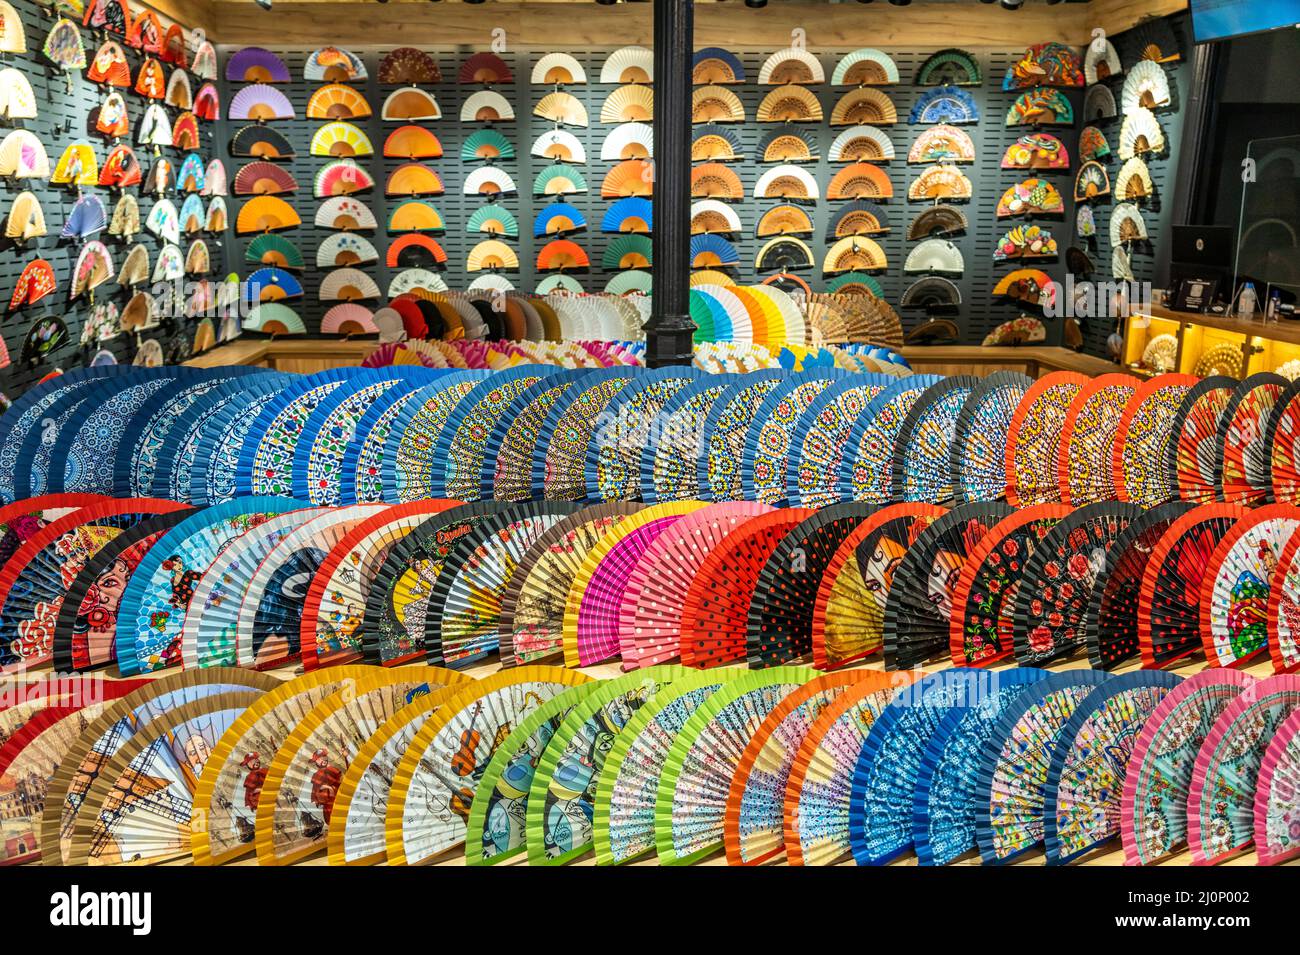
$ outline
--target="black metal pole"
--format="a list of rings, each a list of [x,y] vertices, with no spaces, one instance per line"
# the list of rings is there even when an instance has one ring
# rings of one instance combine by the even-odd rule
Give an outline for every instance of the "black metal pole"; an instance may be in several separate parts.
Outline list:
[[[654,0],[654,86],[655,94],[653,130],[654,164],[652,247],[653,264],[652,312],[646,325],[647,341],[646,363],[650,368],[692,362],[692,342],[696,327],[689,314],[690,242],[690,155],[693,40],[693,0]]]

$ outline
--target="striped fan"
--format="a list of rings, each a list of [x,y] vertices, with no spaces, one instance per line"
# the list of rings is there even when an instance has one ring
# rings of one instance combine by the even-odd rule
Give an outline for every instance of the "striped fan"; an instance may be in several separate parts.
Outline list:
[[[807,412],[814,400],[844,374],[837,371],[805,371],[784,378],[768,392],[752,416],[746,434],[741,464],[740,481],[743,499],[755,500],[775,506],[787,500],[787,477],[792,446]]]
[[[597,782],[593,810],[593,839],[597,863],[603,865],[621,865],[655,850],[655,800],[668,751],[688,719],[702,703],[742,671],[727,669],[707,672],[688,672],[673,681],[637,710],[614,739]]]
[[[874,588],[868,587],[861,571],[849,577],[846,587],[841,588],[838,581],[831,584],[830,593],[840,595],[837,632],[873,617],[871,629],[860,623],[870,642],[882,643],[888,669],[906,669],[948,652],[954,595],[962,570],[977,545],[995,524],[1014,513],[1012,508],[1000,502],[967,504],[935,517],[931,510],[911,507],[911,518],[905,518],[901,536],[894,538],[884,532],[876,544],[856,548],[856,552],[868,551],[866,565],[857,565],[857,553],[848,558],[853,565],[876,568]],[[855,587],[864,589],[856,601],[850,596]],[[886,508],[873,521],[896,508]]]
[[[1211,376],[1203,379],[1188,391],[1175,417],[1174,432],[1177,437],[1167,461],[1167,466],[1177,485],[1181,499],[1200,504],[1218,500],[1219,474],[1217,470],[1219,454],[1219,426],[1237,383],[1234,379],[1221,376]]]
[[[312,414],[329,395],[339,388],[355,373],[362,371],[355,368],[337,368],[296,379],[265,405],[256,416],[240,449],[235,489],[241,495],[293,494],[293,463],[297,445],[302,438],[308,437],[305,427]]]
[[[1040,844],[1044,835],[1044,801],[1053,750],[1061,731],[1084,698],[1108,677],[1098,672],[1075,670],[1054,674],[1029,686],[1017,699],[1007,706],[987,739],[977,768],[975,788],[976,840],[984,864],[1002,864]]]
[[[1266,747],[1276,736],[1280,725],[1300,707],[1300,675],[1278,675],[1252,685],[1229,703],[1210,729],[1192,767],[1187,799],[1187,839],[1194,865],[1218,864],[1250,848],[1254,837],[1254,807],[1258,774]]]
[[[673,660],[680,656],[681,619],[684,601],[692,579],[709,553],[750,518],[771,510],[765,505],[748,502],[724,502],[703,507],[685,515],[665,528],[648,546],[629,570],[619,609],[618,638],[624,670],[631,670]]]
[[[848,502],[821,509],[789,531],[776,546],[757,577],[748,614],[747,652],[751,669],[779,665],[808,656],[812,653],[814,630],[819,629],[816,613],[820,581],[840,547],[851,534],[873,515],[874,507],[865,503]]]
[[[477,786],[467,822],[465,857],[468,865],[488,865],[498,863],[526,851],[525,830],[528,798],[541,755],[572,710],[601,684],[580,674],[574,674],[578,684],[553,697],[517,725],[492,756]]]
[[[927,744],[949,713],[966,709],[982,700],[998,677],[976,670],[959,667],[930,676],[899,692],[876,719],[862,745],[852,771],[849,801],[849,843],[858,865],[878,865],[890,861],[912,848],[914,789]]]
[[[1124,410],[1119,423],[1112,462],[1114,485],[1119,500],[1154,507],[1178,498],[1178,485],[1167,463],[1175,452],[1178,434],[1176,427],[1178,412],[1189,392],[1200,381],[1195,375],[1163,374],[1154,377],[1138,386]]]
[[[802,667],[775,667],[760,673],[749,673],[732,680],[702,703],[685,723],[666,756],[655,805],[655,841],[661,865],[687,865],[723,848],[727,798],[732,780],[746,745],[770,713],[790,694],[814,677],[814,672]]]
[[[979,380],[972,376],[952,376],[929,388],[913,403],[895,438],[892,471],[892,500],[929,502],[939,504],[950,502],[955,495],[950,460],[960,413]]]
[[[896,382],[873,399],[858,419],[848,443],[848,449],[842,460],[837,483],[840,499],[878,503],[887,503],[892,500],[895,487],[894,468],[895,453],[903,426],[911,409],[928,389],[945,380],[935,375],[911,375]]]
[[[1091,592],[1088,607],[1083,616],[1090,663],[1094,669],[1111,670],[1139,654],[1140,603],[1143,577],[1156,545],[1174,522],[1194,508],[1189,502],[1175,501],[1155,506],[1134,518],[1115,540],[1106,554],[1106,562]]]
[[[1095,377],[1078,392],[1066,410],[1058,445],[1056,464],[1061,502],[1077,506],[1116,499],[1113,464],[1119,426],[1129,400],[1134,396],[1139,380],[1131,375],[1115,374]]]
[[[442,434],[458,405],[484,378],[487,373],[482,371],[459,371],[444,374],[432,384],[420,389],[393,419],[383,450],[379,485],[385,501],[406,502],[433,496],[434,472],[442,465],[434,455]]]
[[[583,371],[569,371],[542,378],[516,395],[509,409],[501,416],[488,439],[482,468],[480,494],[503,501],[523,502],[531,499],[542,490],[533,484],[533,462],[540,452],[543,429],[553,407],[589,374]]]
[[[257,807],[255,845],[260,865],[288,865],[325,849],[339,784],[361,745],[404,706],[420,696],[431,695],[435,706],[461,690],[467,679],[454,672],[435,667],[416,666],[388,672],[374,672],[346,684],[314,706],[298,723],[267,766]]]
[[[1258,774],[1254,804],[1254,840],[1259,865],[1274,865],[1295,857],[1300,851],[1300,841],[1297,837],[1297,822],[1300,818],[1300,807],[1297,803],[1297,796],[1300,792],[1300,715],[1293,713],[1279,727],[1264,753]]]
[[[158,864],[187,857],[190,853],[195,787],[214,746],[236,719],[259,696],[254,690],[215,694],[162,713],[129,739],[103,766],[96,780],[89,787],[70,842],[68,865]]]
[[[1262,373],[1249,376],[1237,385],[1219,421],[1216,461],[1216,472],[1219,477],[1219,500],[1251,506],[1264,500],[1271,490],[1270,451],[1267,441],[1267,430],[1272,411],[1290,383],[1279,374]]]
[[[526,553],[546,531],[577,510],[577,505],[562,501],[511,505],[473,525],[453,543],[431,588],[425,620],[424,644],[432,661],[460,668],[498,651],[501,616],[501,599]]]
[[[380,568],[395,545],[431,516],[456,506],[456,502],[434,499],[408,503],[389,508],[359,523],[329,549],[309,585],[300,618],[300,649],[306,670],[361,659],[363,647],[360,629],[369,596]]]
[[[746,658],[749,612],[759,576],[781,540],[802,522],[817,513],[811,509],[784,508],[751,518],[710,552],[692,578],[682,605],[680,649],[683,663],[696,667],[711,667]]]
[[[499,652],[503,667],[548,661],[562,656],[565,607],[575,578],[591,551],[603,537],[640,509],[639,505],[616,502],[582,509],[562,519],[543,533],[521,557],[515,572],[500,596]]]
[[[978,766],[987,741],[1006,708],[1017,700],[1029,685],[1048,676],[1046,671],[1030,668],[1015,668],[991,672],[978,705],[952,708],[942,717],[921,754],[913,802],[913,843],[920,865],[946,865],[976,850],[976,782]]]
[[[699,483],[703,500],[736,501],[745,499],[745,476],[744,459],[747,437],[756,416],[769,394],[782,384],[782,372],[774,369],[749,373],[721,396],[710,411],[703,428],[704,442],[698,464]]]
[[[354,435],[345,448],[342,467],[344,476],[340,488],[340,503],[345,505],[383,501],[385,496],[382,481],[384,451],[395,421],[405,407],[421,394],[422,390],[409,391],[390,389],[371,406],[357,424]]]
[[[1044,813],[1046,855],[1049,864],[1067,863],[1119,836],[1121,801],[1129,759],[1146,720],[1166,697],[1182,682],[1182,678],[1163,672],[1138,671],[1110,679],[1083,699],[1062,729],[1055,744],[1045,790]]]
[[[698,462],[705,439],[704,425],[713,406],[732,385],[738,376],[716,373],[684,387],[665,403],[659,417],[655,440],[645,442],[641,455],[640,497],[648,503],[702,498],[698,469]]]
[[[1266,438],[1269,459],[1268,464],[1271,482],[1270,500],[1275,502],[1300,503],[1300,451],[1297,447],[1297,441],[1300,437],[1300,392],[1300,386],[1293,382],[1277,401],[1268,422]]]
[[[1060,492],[1057,470],[1058,454],[1067,411],[1074,399],[1090,381],[1086,376],[1071,372],[1054,372],[1039,379],[1027,390],[1015,412],[1008,433],[1005,458],[1008,503],[1021,507],[1060,501]]]
[[[636,373],[629,368],[610,368],[587,374],[555,404],[543,425],[532,467],[532,488],[542,487],[545,500],[585,500],[587,496],[587,471],[588,447],[595,438],[596,428],[616,396],[634,380]]]
[[[528,795],[526,822],[526,843],[530,865],[560,865],[586,853],[593,845],[594,806],[598,781],[612,747],[636,712],[665,694],[671,694],[673,683],[689,674],[679,666],[663,666],[604,682],[574,707],[541,753]]]
[[[724,819],[724,844],[729,865],[757,865],[784,853],[784,811],[788,781],[800,747],[822,713],[842,694],[853,691],[859,683],[887,692],[895,685],[893,678],[880,672],[851,671],[817,677],[789,694],[768,715],[745,745],[730,783]]]
[[[814,399],[800,419],[787,465],[786,482],[786,497],[790,503],[808,507],[820,507],[840,501],[837,476],[856,422],[873,400],[892,383],[893,379],[885,375],[868,374],[851,376],[831,383]]]
[[[1056,525],[1070,513],[1070,509],[1057,503],[1025,507],[999,521],[975,544],[963,566],[953,592],[949,634],[950,657],[955,665],[988,665],[1013,653],[1012,620],[1017,594],[1028,562],[1041,542]]]
[[[1270,591],[1266,619],[1272,622],[1268,636],[1268,647],[1275,673],[1293,672],[1300,667],[1300,533],[1295,533],[1283,548],[1269,582]]]
[[[951,445],[950,465],[954,499],[957,504],[1001,500],[1007,495],[1006,453],[1014,414],[1033,381],[1019,372],[998,372],[981,380],[972,389],[958,415]]]
[[[1040,541],[1025,562],[1013,604],[1008,607],[1015,657],[1022,666],[1035,665],[1068,655],[1085,645],[1087,633],[1086,613],[1111,549],[1120,535],[1143,511],[1135,505],[1101,502],[1082,506],[1065,517]]]

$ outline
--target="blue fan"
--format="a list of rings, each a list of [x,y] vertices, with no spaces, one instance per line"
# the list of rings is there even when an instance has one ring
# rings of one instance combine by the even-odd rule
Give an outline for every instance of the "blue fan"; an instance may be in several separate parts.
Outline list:
[[[194,440],[193,458],[189,466],[189,501],[196,506],[211,506],[231,499],[237,495],[237,478],[242,447],[261,412],[283,392],[296,386],[302,379],[295,375],[257,384],[261,387],[242,389],[240,394],[221,404],[220,408],[204,419],[200,430]]]
[[[717,234],[701,234],[692,236],[690,242],[690,256],[692,268],[734,266],[739,264],[739,254],[731,243]],[[698,262],[697,258],[702,255],[707,257],[704,262]]]
[[[361,369],[345,367],[327,370],[296,379],[263,408],[251,425],[239,453],[235,487],[237,495],[292,494],[292,469],[295,450],[310,416],[325,398]]]
[[[746,435],[754,415],[768,394],[779,385],[785,374],[776,368],[748,373],[735,382],[714,404],[704,422],[703,431],[704,437],[697,462],[697,477],[701,500],[716,501],[741,500],[744,494],[741,479]]]
[[[1129,759],[1145,722],[1166,695],[1181,683],[1184,678],[1165,671],[1143,670],[1112,678],[1092,691],[1075,710],[1056,741],[1044,794],[1045,841],[1048,864],[1067,863],[1120,835],[1120,807]]]
[[[295,498],[315,504],[333,506],[341,502],[342,466],[345,451],[361,418],[377,398],[394,388],[413,391],[437,378],[442,371],[418,366],[390,366],[358,371],[320,402],[304,424],[303,437],[295,447],[292,465],[292,493]]]
[[[76,201],[60,234],[61,239],[85,239],[102,231],[107,226],[107,218],[105,208],[99,197],[93,194],[84,194]]]
[[[871,216],[880,226],[882,230],[889,231],[888,212],[882,204],[873,201],[858,199],[844,204],[839,209],[828,221],[826,236],[828,243],[843,237],[838,231],[840,224],[846,217],[860,213],[864,213]]]
[[[552,409],[588,372],[574,369],[542,378],[519,392],[489,434],[480,472],[480,494],[483,499],[518,502],[528,501],[533,498],[532,465],[545,424]]]
[[[571,227],[556,231],[554,235],[562,235],[586,229],[587,223],[581,211],[569,203],[559,202],[544,206],[541,212],[536,215],[534,222],[534,234],[536,238],[551,234],[548,228],[551,221],[557,217],[562,217],[569,220]]]
[[[909,410],[925,390],[942,382],[942,375],[913,375],[899,380],[876,396],[863,412],[854,428],[839,467],[837,485],[840,499],[888,503],[892,495],[892,473],[895,444]]]
[[[647,503],[692,500],[700,499],[698,461],[705,436],[704,425],[715,404],[741,376],[730,374],[712,374],[683,387],[665,403],[658,419],[657,440],[646,442],[642,448],[640,468],[640,499]]]
[[[391,388],[384,391],[370,404],[356,424],[353,435],[344,449],[341,466],[342,477],[339,489],[339,504],[344,505],[382,501],[382,467],[383,449],[394,422],[404,405],[417,394],[424,385],[419,385],[409,390],[402,388]],[[447,369],[428,369],[435,377],[452,372]]]
[[[286,270],[275,267],[265,267],[256,270],[246,277],[244,285],[244,301],[251,305],[256,305],[263,300],[262,295],[264,289],[272,288],[277,289],[279,293],[266,301],[277,301],[281,299],[301,297],[304,293],[303,287],[297,277]]]
[[[209,565],[229,542],[267,517],[298,508],[302,505],[288,498],[272,496],[245,497],[199,511],[174,526],[151,548],[137,566],[124,591],[119,608],[115,640],[118,668],[124,677],[180,665],[181,659],[181,632],[194,589]]]
[[[170,431],[195,402],[203,400],[207,393],[224,382],[237,380],[248,375],[265,372],[253,366],[228,366],[206,370],[194,369],[188,374],[164,385],[143,403],[124,428],[125,434],[134,436],[134,440],[125,440],[119,445],[113,464],[113,495],[120,497],[146,497],[152,495],[156,476],[161,468],[168,468],[161,458]]]
[[[950,457],[958,417],[965,402],[980,379],[973,376],[953,375],[926,390],[913,404],[896,437],[892,470],[893,499],[900,501],[919,501],[947,505],[954,496]]]
[[[1044,835],[1043,813],[1051,760],[1056,741],[1078,705],[1109,676],[1099,671],[1074,670],[1054,674],[1027,687],[1018,698],[1007,705],[989,735],[978,762],[973,800],[977,846],[984,864],[1002,864],[1040,845]]]
[[[202,200],[198,193],[192,193],[186,197],[182,204],[179,214],[179,220],[184,230],[188,232],[187,224],[193,219],[199,224],[200,228],[206,223],[206,214]]]
[[[447,374],[416,392],[410,401],[403,403],[384,439],[382,454],[377,455],[380,467],[379,484],[384,502],[397,503],[432,497],[431,477],[436,461],[434,454],[440,433],[460,401],[488,376],[488,371],[455,371]]]
[[[744,498],[776,506],[786,500],[786,477],[790,452],[802,418],[814,399],[834,382],[847,376],[850,372],[832,369],[797,373],[787,376],[769,392],[753,416],[746,433],[741,469],[741,480]]]
[[[885,374],[856,374],[830,385],[816,397],[802,416],[792,442],[786,470],[786,499],[791,506],[819,507],[839,501],[837,477],[840,464],[849,445],[849,439],[858,420],[875,398],[896,381]]]
[[[958,417],[951,447],[950,462],[955,503],[998,500],[1006,495],[1005,455],[1012,417],[1033,380],[1019,372],[997,372],[983,378],[966,399]]]
[[[988,681],[980,684],[981,696],[970,705],[951,709],[942,717],[924,746],[916,776],[912,812],[912,840],[920,865],[945,865],[975,849],[975,774],[988,737],[1005,708],[1021,696],[1026,686],[1050,675],[1045,671],[1032,668],[1013,668],[999,671],[987,671]]]
[[[741,83],[745,80],[745,70],[740,60],[735,54],[720,47],[708,47],[695,51],[692,63],[694,68],[706,61],[715,60],[725,64],[731,74],[732,82]]]
[[[553,406],[542,428],[532,466],[532,485],[535,500],[581,501],[585,499],[587,450],[610,402],[641,373],[641,369],[622,367],[595,370],[588,373]]]
[[[182,163],[177,174],[177,184],[179,188],[197,193],[204,189],[206,184],[206,168],[202,158],[196,153],[189,153]]]
[[[620,233],[624,231],[622,227],[623,223],[629,219],[638,219],[646,223],[647,228],[653,229],[651,200],[641,197],[626,197],[613,202],[607,210],[602,220],[601,228],[604,233]]]
[[[979,110],[971,93],[966,90],[949,85],[927,89],[912,107],[909,118],[910,124],[933,124],[937,123],[958,124],[967,124],[979,122]]]

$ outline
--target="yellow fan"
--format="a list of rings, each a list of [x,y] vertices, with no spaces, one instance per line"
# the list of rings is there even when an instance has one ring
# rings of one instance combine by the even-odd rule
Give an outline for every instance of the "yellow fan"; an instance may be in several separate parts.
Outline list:
[[[32,192],[22,192],[15,197],[6,221],[5,236],[10,239],[25,240],[45,235],[47,231],[42,207],[37,197]]]
[[[301,224],[301,219],[293,208],[288,203],[276,196],[258,196],[245,203],[239,212],[236,222],[236,231],[241,234],[257,233],[293,227]]]
[[[738,96],[732,91],[723,86],[709,85],[694,89],[692,93],[692,123],[725,122],[745,122],[745,110]]]
[[[519,264],[517,255],[514,250],[500,240],[485,240],[474,246],[467,259],[466,272],[477,272],[492,269],[516,269]]]
[[[440,158],[443,154],[443,149],[439,140],[431,131],[415,125],[405,125],[394,130],[385,140],[383,151],[384,157],[411,159]]]
[[[881,246],[873,240],[860,236],[850,236],[839,240],[828,250],[824,260],[823,271],[827,273],[879,269],[887,268],[887,258]]]
[[[90,144],[83,142],[76,142],[67,146],[56,165],[49,181],[59,184],[69,184],[83,186],[95,186],[98,180],[98,166],[94,151]]]
[[[851,90],[839,99],[832,111],[830,121],[830,126],[883,125],[897,123],[897,112],[891,100],[886,94],[875,88],[863,87]]]
[[[414,87],[398,89],[388,96],[383,105],[381,112],[382,120],[389,121],[437,120],[441,118],[441,110],[432,94]]]
[[[636,85],[627,85],[617,89],[607,98],[602,106],[600,117],[601,123],[648,122],[653,119],[653,93],[651,87]]]
[[[785,85],[774,89],[766,95],[758,107],[757,118],[760,122],[821,122],[823,118],[822,108],[815,94],[803,87],[794,85]]]
[[[310,154],[317,156],[350,157],[371,155],[374,151],[371,141],[361,129],[351,123],[336,121],[321,126],[311,139]]]
[[[389,232],[396,233],[414,231],[442,231],[445,227],[445,223],[435,208],[427,203],[416,201],[409,201],[401,204],[391,213],[389,223]]]
[[[308,103],[306,113],[308,118],[315,119],[345,120],[372,116],[372,109],[362,94],[352,87],[342,84],[330,84],[321,87],[312,95]]]
[[[706,269],[693,272],[690,279],[690,287],[709,285],[733,286],[737,284],[734,278],[728,274],[717,270]]]
[[[444,191],[443,183],[432,169],[417,163],[409,163],[399,167],[389,176],[385,189],[385,195],[396,196],[441,195]]]
[[[972,196],[972,187],[969,179],[954,166],[938,165],[926,168],[918,178],[911,183],[908,190],[908,199],[921,199],[968,198]]]
[[[575,96],[566,92],[556,91],[545,95],[533,110],[534,115],[544,118],[552,122],[578,127],[588,127],[588,116],[585,108]]]

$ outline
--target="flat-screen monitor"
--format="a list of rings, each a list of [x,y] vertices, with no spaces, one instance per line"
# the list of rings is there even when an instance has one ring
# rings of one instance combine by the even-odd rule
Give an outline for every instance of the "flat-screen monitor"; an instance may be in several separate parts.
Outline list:
[[[1300,0],[1190,0],[1194,38],[1197,43],[1209,42],[1246,34],[1262,32],[1282,27],[1293,27],[1300,22]]]

